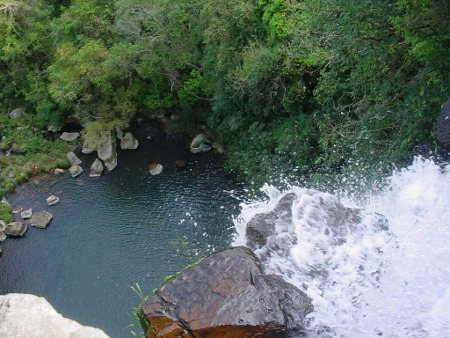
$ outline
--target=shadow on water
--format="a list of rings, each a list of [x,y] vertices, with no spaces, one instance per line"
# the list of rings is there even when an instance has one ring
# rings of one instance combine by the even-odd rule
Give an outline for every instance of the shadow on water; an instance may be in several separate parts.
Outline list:
[[[29,293],[45,297],[63,316],[76,320],[83,324],[101,328],[112,337],[128,336],[130,320],[127,314],[141,301],[129,286],[138,283],[145,293],[149,293],[163,281],[164,277],[181,270],[187,265],[214,251],[227,248],[231,243],[234,232],[232,216],[239,213],[239,201],[227,192],[231,190],[239,195],[242,190],[234,178],[223,171],[220,159],[207,155],[194,155],[189,153],[182,142],[173,139],[156,142],[141,142],[140,150],[120,151],[118,167],[111,172],[99,178],[88,178],[89,168],[96,157],[90,156],[83,157],[84,173],[77,178],[71,178],[68,173],[58,176],[52,174],[34,177],[8,199],[15,210],[33,208],[34,212],[46,209],[55,216],[52,222],[46,230],[29,227],[22,239],[8,239],[2,243],[3,254],[0,259],[0,294],[15,292]],[[166,168],[160,176],[150,176],[147,167],[151,162],[159,162]],[[46,198],[53,194],[60,196],[60,204],[50,207],[45,204]],[[174,161],[184,159],[188,165],[183,168],[177,168]]]

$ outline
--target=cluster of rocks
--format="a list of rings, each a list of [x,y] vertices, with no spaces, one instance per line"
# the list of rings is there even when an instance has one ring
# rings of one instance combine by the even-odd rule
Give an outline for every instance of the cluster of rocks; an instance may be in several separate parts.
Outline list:
[[[124,133],[121,129],[116,128],[116,130],[106,130],[102,132],[99,138],[96,142],[90,142],[85,139],[81,151],[84,154],[89,154],[97,152],[97,157],[91,165],[89,177],[97,177],[101,176],[105,169],[109,171],[113,170],[117,165],[116,138],[120,140],[120,146],[122,150],[137,149],[139,143],[137,139],[129,132]],[[76,177],[83,173],[83,169],[81,166],[82,161],[77,157],[75,153],[71,151],[66,155],[71,164],[69,171],[72,177]],[[59,137],[63,140],[69,142],[76,140],[81,135],[78,133],[64,133]]]
[[[7,224],[0,220],[0,242],[5,240],[7,236],[18,237],[22,237],[28,229],[28,225],[39,228],[44,229],[47,227],[53,218],[53,215],[49,212],[44,210],[39,212],[33,213],[33,209],[29,209],[21,212],[20,213],[22,220],[29,220],[29,223],[26,222],[14,221]],[[59,197],[52,195],[47,199],[47,203],[49,206],[57,204],[59,201]],[[9,204],[7,200],[3,199],[0,203],[7,203]]]

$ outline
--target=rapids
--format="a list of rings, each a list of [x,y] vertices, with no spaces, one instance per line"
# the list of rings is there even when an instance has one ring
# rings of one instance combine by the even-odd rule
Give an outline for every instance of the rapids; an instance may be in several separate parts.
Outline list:
[[[344,206],[363,208],[365,216],[355,230],[346,232],[344,240],[336,241],[321,221],[322,212],[320,200],[330,203],[337,198],[327,193],[315,192],[294,185],[283,192],[270,185],[262,187],[267,199],[242,203],[242,212],[234,221],[237,231],[233,245],[245,245],[245,226],[254,215],[271,211],[279,200],[287,193],[293,192],[297,195],[292,208],[293,213],[292,224],[277,225],[278,232],[268,240],[266,246],[256,251],[264,262],[267,272],[278,274],[304,291],[312,298],[315,309],[308,317],[310,337],[450,337],[450,166],[439,166],[432,161],[417,157],[410,167],[394,171],[377,193],[367,192],[356,199],[344,191],[338,193]],[[380,231],[373,227],[373,218],[378,213],[388,218],[389,230]],[[278,247],[285,250],[273,250]]]

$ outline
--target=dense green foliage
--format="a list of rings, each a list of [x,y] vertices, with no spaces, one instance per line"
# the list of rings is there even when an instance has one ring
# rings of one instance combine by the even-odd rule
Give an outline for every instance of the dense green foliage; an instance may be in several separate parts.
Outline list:
[[[8,0],[0,2],[0,107],[4,114],[18,106],[24,107],[36,125],[42,127],[73,115],[83,124],[94,121],[99,125],[127,125],[133,118],[178,114],[181,125],[207,123],[227,150],[230,165],[257,182],[273,176],[297,174],[310,169],[342,165],[350,160],[385,164],[409,154],[416,145],[430,138],[431,128],[450,91],[449,77],[450,67],[450,3],[445,0],[307,0],[301,1],[279,0],[113,0]]]

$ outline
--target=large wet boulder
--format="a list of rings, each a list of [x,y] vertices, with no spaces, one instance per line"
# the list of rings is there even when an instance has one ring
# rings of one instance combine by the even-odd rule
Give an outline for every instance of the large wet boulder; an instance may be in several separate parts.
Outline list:
[[[211,255],[167,282],[154,293],[143,305],[141,311],[150,325],[149,337],[282,337],[292,334],[302,336],[305,316],[312,311],[311,300],[300,290],[277,276],[265,274],[258,258],[248,248],[237,247]]]
[[[247,245],[254,250],[264,247],[267,252],[275,251],[282,255],[289,255],[289,248],[297,242],[295,226],[301,223],[304,228],[308,228],[315,233],[325,236],[330,239],[330,245],[339,245],[344,244],[349,233],[354,233],[366,225],[370,227],[371,231],[388,231],[388,222],[385,216],[375,213],[365,211],[361,209],[344,207],[337,196],[311,189],[304,189],[300,192],[284,194],[280,199],[272,211],[255,215],[247,224],[246,231]]]
[[[122,150],[130,150],[137,149],[137,148],[139,144],[138,140],[129,132],[128,132],[123,135],[123,137],[119,140],[121,140],[120,145]]]
[[[65,318],[60,314],[43,298],[28,294],[12,294],[0,295],[0,337],[17,338],[29,337],[30,338],[80,338],[84,337],[95,338],[106,338],[108,337],[102,330],[95,328],[82,325],[70,319]]]
[[[211,142],[206,135],[202,133],[202,134],[197,135],[192,141],[190,147],[190,151],[193,153],[202,153],[210,151],[212,149]]]
[[[438,144],[440,151],[446,155],[450,152],[450,97],[446,103],[440,114],[436,123],[434,127],[434,131]]]
[[[98,157],[103,161],[106,168],[109,171],[113,170],[117,165],[116,141],[116,137],[114,135],[113,131],[104,131],[101,135],[99,144],[97,148]]]
[[[150,174],[154,176],[157,175],[161,174],[163,172],[164,168],[161,164],[157,163],[153,163],[148,166]]]
[[[45,211],[34,213],[30,220],[30,225],[36,227],[41,228],[43,229],[47,227],[51,220],[52,220],[53,216],[52,214],[46,211]]]

